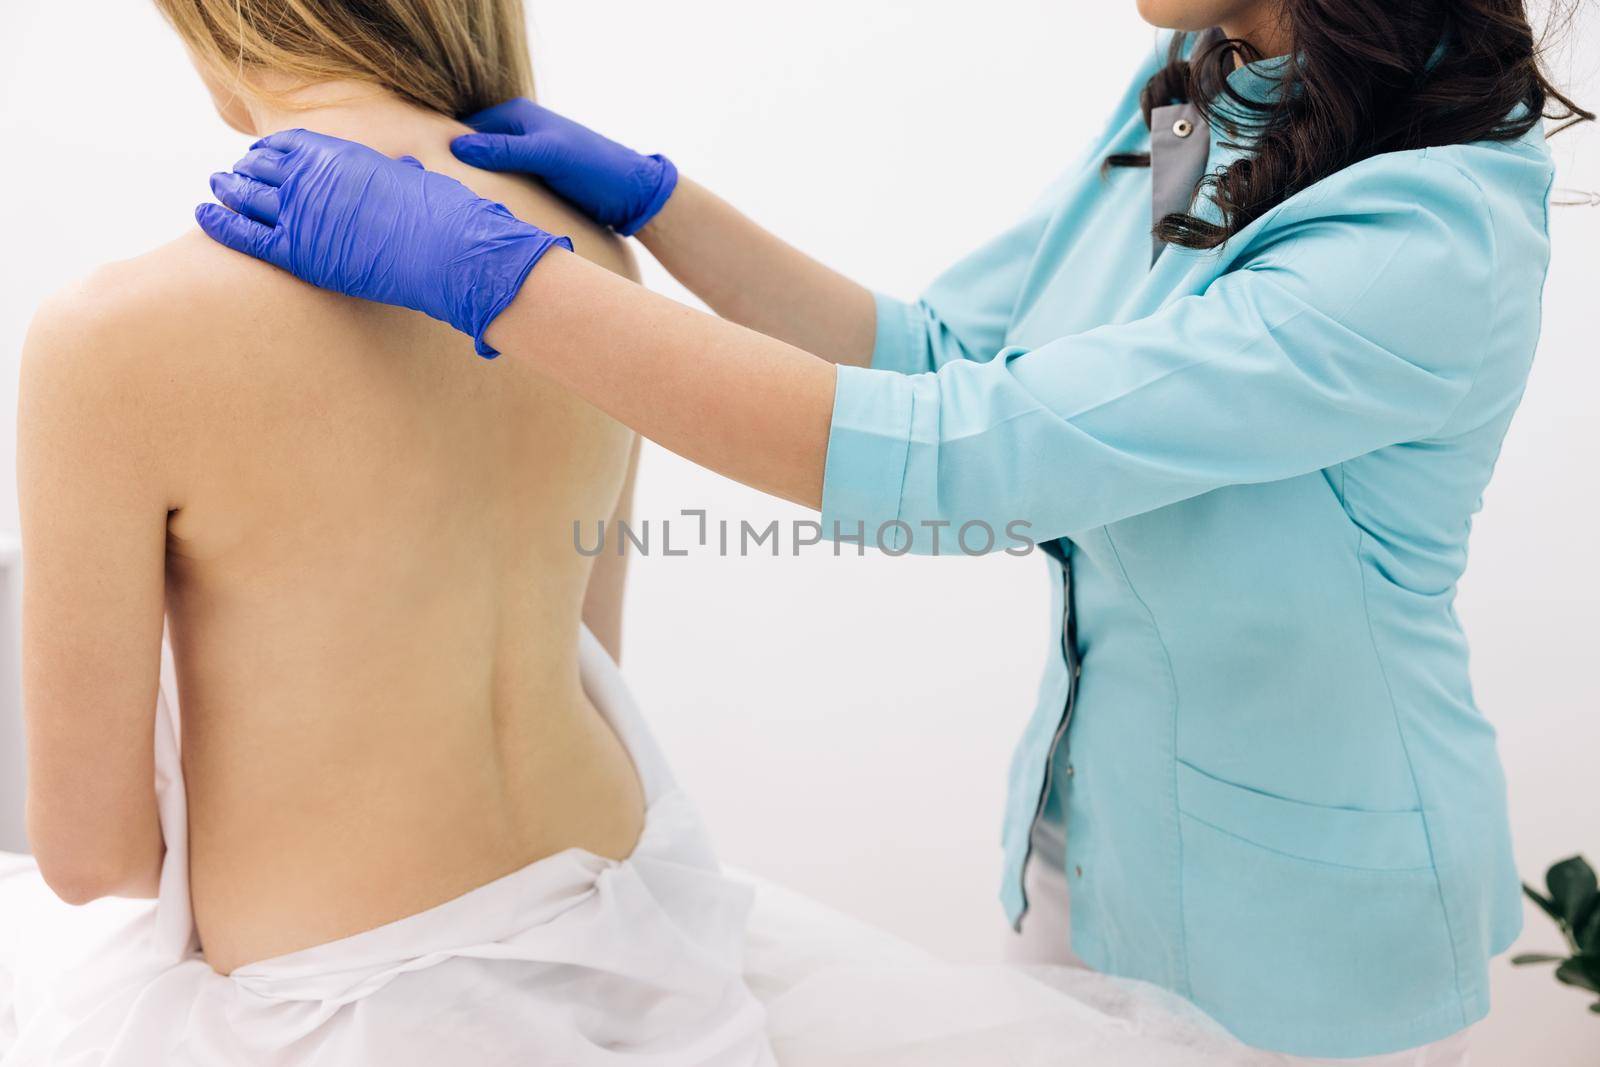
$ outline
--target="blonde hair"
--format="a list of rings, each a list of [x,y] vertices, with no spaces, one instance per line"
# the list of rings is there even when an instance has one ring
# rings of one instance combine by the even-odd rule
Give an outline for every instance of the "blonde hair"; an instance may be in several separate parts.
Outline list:
[[[203,67],[240,95],[263,98],[271,95],[247,80],[251,69],[271,71],[307,83],[335,80],[352,80],[381,87],[419,105],[453,117],[462,117],[515,96],[533,96],[533,80],[521,0],[154,0]]]

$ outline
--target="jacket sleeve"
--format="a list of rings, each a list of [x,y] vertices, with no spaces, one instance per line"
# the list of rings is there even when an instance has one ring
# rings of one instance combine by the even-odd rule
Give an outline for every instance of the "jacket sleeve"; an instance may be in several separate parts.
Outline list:
[[[1471,179],[1448,162],[1414,154],[1368,160],[1288,202],[1247,237],[1251,244],[1230,270],[1197,294],[1178,297],[1147,318],[1066,337],[1033,349],[1008,348],[990,362],[951,360],[920,374],[841,367],[836,392],[823,499],[824,530],[875,530],[898,521],[902,549],[928,551],[932,524],[1029,522],[1035,541],[1091,529],[1226,486],[1283,479],[1323,468],[1383,447],[1436,435],[1468,393],[1482,359],[1494,302],[1495,243],[1486,200]]]

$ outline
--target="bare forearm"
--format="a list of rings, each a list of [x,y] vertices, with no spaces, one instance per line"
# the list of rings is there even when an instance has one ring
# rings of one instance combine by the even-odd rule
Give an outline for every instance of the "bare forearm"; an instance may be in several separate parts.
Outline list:
[[[158,897],[162,867],[165,856],[165,844],[158,817],[142,823],[129,842],[129,859],[123,870],[124,877],[111,886],[108,895],[121,898],[148,899]]]
[[[830,362],[865,366],[870,360],[876,332],[876,306],[870,291],[784,242],[699,185],[685,178],[659,215],[637,235],[668,271],[723,318],[793,345]]]
[[[33,789],[28,804],[29,840],[44,879],[62,899],[74,905],[105,897],[150,898],[157,895],[165,847],[155,806],[153,787],[149,798],[128,798],[132,811],[118,810],[113,826],[105,810],[86,810],[74,800],[55,806]]]
[[[487,338],[512,365],[507,373],[538,373],[554,379],[625,424],[672,451],[745,484],[812,508],[820,508],[836,371],[830,363],[779,340],[693,310],[565,253],[552,253],[532,272],[516,299],[490,326]]]

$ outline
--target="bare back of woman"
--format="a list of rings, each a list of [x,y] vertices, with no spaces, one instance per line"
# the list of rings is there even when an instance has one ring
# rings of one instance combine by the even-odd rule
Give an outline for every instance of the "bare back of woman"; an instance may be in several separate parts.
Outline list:
[[[642,821],[642,800],[628,757],[578,685],[578,635],[592,561],[573,549],[572,522],[610,516],[624,484],[633,438],[626,429],[508,360],[483,362],[454,331],[417,315],[364,307],[237,261],[190,237],[134,269],[192,305],[187,320],[206,324],[202,335],[164,349],[179,366],[188,418],[172,429],[174,451],[193,458],[169,526],[168,611],[183,700],[185,771],[190,793],[193,900],[206,954],[219,970],[351,933],[419,911],[568,846],[619,859],[631,851]],[[456,175],[517,212],[577,231],[585,253],[619,270],[628,266],[616,244],[558,211],[551,198],[519,180],[467,171],[447,151],[456,125],[388,101],[306,116]],[[265,348],[249,323],[264,315],[281,324]]]
[[[642,795],[626,752],[580,688],[576,650],[593,560],[574,550],[573,521],[609,518],[625,485],[632,433],[510,360],[482,361],[455,331],[423,317],[319,292],[279,272],[228,254],[196,233],[137,260],[105,269],[46,315],[76,320],[87,306],[114,307],[124,359],[108,369],[87,351],[38,372],[118,376],[121,409],[107,413],[148,441],[171,497],[165,551],[168,620],[182,694],[184,770],[189,792],[193,905],[206,956],[218,971],[358,932],[420,911],[569,846],[617,859],[629,854],[642,825]],[[416,157],[520,213],[576,237],[580,253],[624,273],[632,268],[620,244],[574,218],[527,181],[473,171],[452,159],[447,142],[465,127],[366,88],[321,87],[301,123]]]

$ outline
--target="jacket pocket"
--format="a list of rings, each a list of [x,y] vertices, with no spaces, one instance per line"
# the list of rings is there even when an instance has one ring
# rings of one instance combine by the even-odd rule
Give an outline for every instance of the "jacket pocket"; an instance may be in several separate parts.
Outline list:
[[[1182,762],[1178,764],[1178,807],[1184,815],[1263,848],[1308,861],[1369,870],[1412,870],[1432,867],[1425,823],[1420,810],[1375,810],[1329,807],[1296,801],[1225,782]]]
[[[1362,1056],[1424,1044],[1463,1026],[1452,946],[1421,811],[1364,811],[1303,803],[1228,783],[1180,763],[1178,769],[1184,935],[1192,999],[1247,1043],[1302,1056]]]

